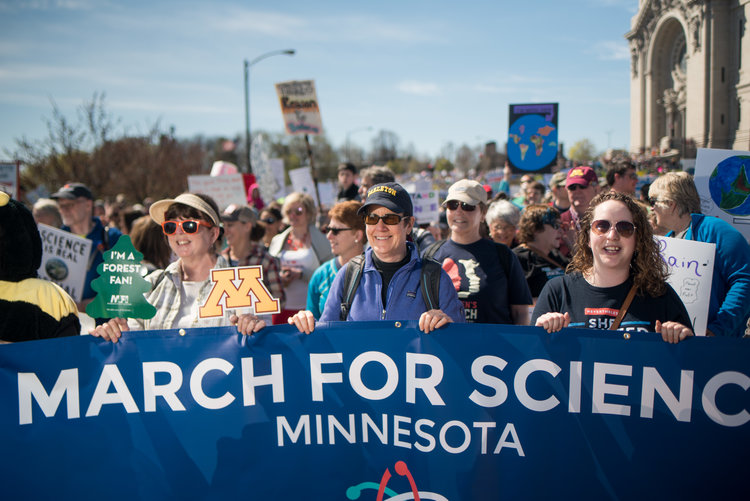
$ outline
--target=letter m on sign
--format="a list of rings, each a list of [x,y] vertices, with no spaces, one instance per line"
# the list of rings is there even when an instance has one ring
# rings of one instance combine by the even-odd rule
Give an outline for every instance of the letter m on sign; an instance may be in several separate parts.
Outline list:
[[[261,266],[250,266],[211,270],[211,278],[213,282],[213,287],[205,304],[200,307],[199,314],[200,318],[218,317],[224,315],[224,308],[219,302],[226,296],[225,305],[228,309],[254,307],[255,313],[259,314],[280,313],[280,301],[272,297],[262,280],[263,275]],[[239,281],[239,287],[235,286],[234,281]]]

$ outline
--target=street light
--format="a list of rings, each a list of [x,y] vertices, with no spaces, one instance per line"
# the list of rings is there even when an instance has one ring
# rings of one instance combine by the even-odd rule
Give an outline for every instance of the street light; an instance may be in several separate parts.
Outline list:
[[[374,128],[371,125],[366,127],[362,127],[347,131],[346,136],[346,144],[345,142],[346,150],[346,157],[347,161],[351,161],[350,154],[350,138],[351,134],[362,131],[370,131]]]
[[[249,102],[250,98],[249,87],[249,70],[251,66],[263,59],[276,55],[295,55],[295,49],[288,49],[286,50],[277,50],[265,53],[250,61],[246,59],[244,61],[244,79],[245,101],[246,129],[245,133],[246,137],[246,156],[248,173],[252,173],[250,157],[251,142],[250,137],[250,121]]]

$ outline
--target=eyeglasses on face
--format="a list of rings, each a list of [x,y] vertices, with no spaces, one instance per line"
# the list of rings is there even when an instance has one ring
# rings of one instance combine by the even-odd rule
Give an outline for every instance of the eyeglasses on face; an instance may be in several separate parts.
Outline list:
[[[174,221],[170,220],[162,223],[162,227],[164,235],[172,235],[176,233],[178,227],[181,228],[184,233],[188,234],[192,234],[197,232],[200,226],[204,226],[208,228],[212,228],[212,225],[206,222],[198,220],[192,220]]]
[[[288,210],[286,214],[287,214],[287,216],[295,215],[299,215],[303,214],[305,210],[304,207],[301,206],[296,208]]]
[[[589,187],[578,184],[574,184],[569,186],[566,188],[570,191],[575,191],[579,189],[585,189]]]
[[[366,225],[377,225],[381,219],[385,224],[390,226],[397,225],[400,221],[409,216],[403,216],[396,214],[392,213],[381,216],[371,213],[365,216],[364,221]]]
[[[650,197],[649,196],[648,201],[651,207],[653,207],[658,203],[667,203],[668,201],[663,199],[659,199],[655,197]]]
[[[446,208],[453,211],[457,210],[459,205],[463,211],[467,212],[471,212],[475,210],[477,206],[469,204],[465,202],[460,202],[455,200],[445,201]]]
[[[325,229],[324,233],[328,233],[329,232],[333,233],[334,236],[337,236],[340,232],[345,231],[351,230],[353,228],[343,228],[345,227],[339,228],[329,227]]]
[[[626,238],[632,237],[636,228],[632,222],[626,221],[619,221],[613,224],[616,231],[621,237]],[[612,222],[605,220],[597,220],[592,222],[591,229],[598,235],[604,235],[608,234],[612,227]]]
[[[261,221],[267,224],[274,224],[276,221],[276,219],[272,217],[269,217],[261,219]]]

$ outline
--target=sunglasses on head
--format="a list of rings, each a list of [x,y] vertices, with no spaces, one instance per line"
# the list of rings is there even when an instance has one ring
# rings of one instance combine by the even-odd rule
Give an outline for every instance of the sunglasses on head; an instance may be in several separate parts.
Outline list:
[[[325,229],[324,233],[328,233],[329,232],[333,233],[334,236],[337,236],[340,232],[350,230],[353,228],[343,228],[345,227],[339,228],[329,227]]]
[[[366,225],[377,225],[380,220],[381,220],[387,225],[391,226],[396,225],[403,219],[407,218],[409,216],[403,216],[396,214],[392,213],[381,216],[371,213],[365,216],[364,221]]]
[[[614,225],[615,230],[621,237],[628,238],[633,236],[636,228],[632,222],[626,221],[617,221]],[[612,227],[612,222],[605,220],[597,220],[592,222],[591,229],[598,235],[604,235],[608,234]]]
[[[460,206],[463,211],[467,212],[471,212],[475,210],[477,206],[469,204],[465,202],[460,202],[455,200],[445,201],[445,207],[450,210],[455,211]]]
[[[552,226],[556,230],[560,228],[560,222],[558,213],[554,211],[547,209],[541,219],[542,224],[546,224]]]
[[[578,184],[574,184],[569,186],[566,188],[570,191],[575,191],[578,189],[585,189],[589,186],[588,185],[586,186]]]
[[[162,222],[163,233],[167,235],[172,235],[176,233],[178,227],[181,228],[184,233],[188,234],[192,234],[197,232],[200,226],[204,226],[208,228],[212,228],[212,225],[206,222],[197,220],[170,221]]]

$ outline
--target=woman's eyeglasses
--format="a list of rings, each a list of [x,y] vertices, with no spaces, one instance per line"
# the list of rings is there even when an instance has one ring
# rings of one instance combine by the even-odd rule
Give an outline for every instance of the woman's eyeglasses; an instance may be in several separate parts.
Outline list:
[[[649,196],[648,201],[651,207],[653,207],[658,203],[666,203],[667,201],[668,200],[659,199],[654,197],[650,197]]]
[[[324,233],[328,233],[329,232],[333,233],[334,236],[337,236],[340,232],[350,230],[353,228],[337,228],[329,227],[325,229]]]
[[[269,217],[261,219],[261,221],[267,224],[274,224],[276,221],[276,219],[272,217]]]
[[[459,205],[463,211],[467,212],[471,212],[476,209],[476,205],[472,205],[465,202],[460,202],[455,200],[445,201],[446,208],[453,211],[457,210]]]
[[[212,225],[206,222],[198,220],[185,220],[181,221],[166,221],[162,223],[162,227],[164,235],[171,235],[175,234],[178,227],[182,229],[183,232],[187,234],[193,234],[197,232],[200,226],[204,226],[208,228],[212,228]]]
[[[294,215],[300,215],[304,213],[305,209],[302,207],[296,207],[298,208],[288,210],[287,212],[287,216]]]
[[[628,238],[633,236],[636,228],[632,222],[626,221],[619,221],[614,224],[615,231],[622,237]],[[597,220],[592,222],[591,229],[598,235],[604,235],[608,234],[612,227],[612,222],[605,220]]]
[[[392,213],[381,216],[372,213],[365,216],[364,221],[366,225],[377,225],[381,219],[385,224],[390,226],[398,224],[401,220],[407,217]]]

